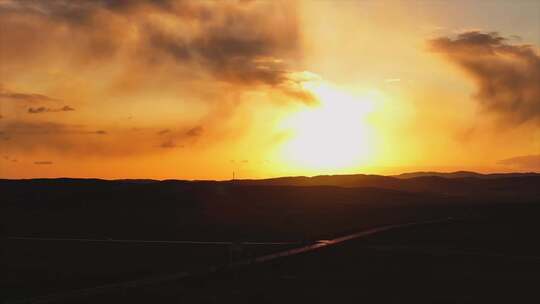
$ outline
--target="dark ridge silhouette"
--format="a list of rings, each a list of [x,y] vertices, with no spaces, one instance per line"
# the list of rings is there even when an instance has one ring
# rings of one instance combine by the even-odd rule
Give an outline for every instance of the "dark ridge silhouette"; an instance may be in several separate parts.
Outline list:
[[[280,178],[259,180],[210,181],[158,180],[115,180],[63,178],[53,179],[0,180],[2,230],[8,247],[5,256],[8,261],[6,288],[8,298],[14,299],[161,275],[196,270],[202,267],[227,264],[229,260],[229,247],[222,245],[186,245],[162,243],[129,243],[134,240],[156,241],[269,242],[289,242],[305,244],[317,240],[330,239],[377,226],[446,218],[466,219],[475,223],[475,230],[487,221],[498,228],[497,223],[516,225],[528,216],[536,215],[540,198],[540,174],[498,174],[488,178],[472,176],[459,177],[423,176],[405,178],[371,175],[348,175]],[[245,249],[245,256],[257,256],[286,249],[282,246],[261,245]],[[82,241],[56,241],[13,239],[15,237],[77,239]],[[482,232],[492,238],[501,238],[505,234]],[[493,214],[508,215],[505,219],[491,220]],[[150,298],[130,299],[134,304]]]
[[[406,179],[407,178],[412,178],[428,176],[435,176],[447,178],[461,178],[470,177],[488,179],[498,178],[505,177],[511,177],[534,176],[538,176],[539,174],[534,172],[516,173],[503,173],[483,174],[470,171],[459,171],[446,173],[429,171],[422,171],[418,172],[403,173],[398,175],[394,175],[393,177]]]
[[[451,195],[475,195],[479,194],[488,195],[514,195],[519,191],[537,193],[535,185],[540,182],[540,174],[534,173],[494,174],[485,175],[472,172],[458,172],[454,173],[419,174],[412,173],[404,178],[400,178],[389,176],[354,174],[356,175],[325,175],[310,177],[288,177],[258,180],[238,180],[234,182],[241,185],[308,186],[323,186],[321,185],[344,187],[369,187],[414,192],[427,192]]]
[[[290,177],[261,180],[212,181],[150,180],[125,180],[111,181],[96,179],[69,179],[0,180],[5,228],[8,235],[48,235],[142,237],[160,238],[167,237],[178,238],[194,236],[204,238],[237,238],[241,236],[266,239],[292,239],[305,238],[307,233],[332,235],[355,227],[355,218],[368,210],[402,208],[406,214],[412,205],[431,207],[447,204],[526,202],[540,201],[540,174],[523,176],[502,175],[490,178],[421,176],[407,179],[372,175],[350,175],[303,177]],[[318,222],[326,222],[327,226],[318,226]]]

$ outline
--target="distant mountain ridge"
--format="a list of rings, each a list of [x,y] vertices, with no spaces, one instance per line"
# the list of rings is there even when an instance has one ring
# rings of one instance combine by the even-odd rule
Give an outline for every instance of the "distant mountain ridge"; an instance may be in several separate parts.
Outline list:
[[[416,172],[408,172],[395,175],[359,174],[318,175],[312,176],[287,176],[271,178],[257,179],[237,179],[233,181],[239,184],[276,185],[297,185],[301,186],[312,185],[325,185],[329,186],[336,185],[352,185],[361,182],[390,182],[396,179],[409,179],[433,177],[448,179],[474,178],[483,179],[492,179],[518,177],[540,177],[540,173],[532,172],[498,173],[487,173],[487,174],[470,171],[441,172],[433,171],[418,171]],[[56,178],[40,178],[18,179],[6,179],[0,178],[0,180],[41,181],[54,181],[72,182],[79,181],[90,182],[111,181],[118,182],[142,184],[158,182],[208,182],[212,183],[227,182],[231,182],[231,180],[225,180],[221,181],[215,180],[200,180],[166,179],[162,180],[156,179],[145,179],[143,178],[125,179],[80,178],[61,177]]]
[[[412,172],[404,173],[391,176],[394,177],[404,179],[420,177],[429,176],[435,176],[445,178],[471,178],[469,177],[488,179],[510,177],[537,176],[539,176],[539,173],[532,172],[528,172],[506,173],[496,173],[484,174],[471,171],[440,172],[432,171],[419,171],[417,172]]]
[[[0,180],[0,186],[4,185],[12,187],[29,187],[33,190],[67,186],[72,187],[96,185],[101,189],[115,189],[119,187],[145,186],[154,187],[169,186],[176,191],[190,187],[221,188],[250,186],[295,187],[322,187],[359,188],[374,188],[404,192],[427,193],[465,197],[476,196],[490,197],[499,200],[521,200],[525,197],[535,197],[540,199],[540,173],[504,173],[484,174],[467,171],[458,171],[449,173],[433,172],[414,172],[391,176],[359,174],[341,175],[322,175],[310,177],[302,176],[283,177],[264,179],[246,179],[219,181],[211,180],[182,180],[120,179],[116,180],[63,178],[47,178],[20,180]]]
[[[448,195],[455,195],[466,196],[478,194],[490,195],[495,197],[499,196],[529,194],[539,196],[538,184],[540,186],[540,174],[534,173],[484,174],[463,171],[450,173],[424,172],[405,174],[400,177],[390,176],[357,174],[351,175],[323,175],[311,177],[300,176],[296,177],[286,177],[256,180],[236,180],[232,183],[239,185],[278,186],[331,186],[351,188],[375,188],[388,189],[411,192],[427,192]]]
[[[356,174],[346,175],[303,177],[287,177],[262,180],[206,181],[158,180],[113,180],[60,178],[56,179],[0,180],[2,217],[5,234],[15,236],[63,236],[88,238],[149,239],[188,239],[196,235],[198,239],[215,240],[225,240],[237,237],[248,239],[260,238],[270,240],[299,240],[311,233],[325,239],[324,233],[346,231],[380,216],[410,217],[426,211],[433,218],[432,211],[444,205],[445,210],[467,205],[509,204],[540,203],[540,174],[521,176],[501,174],[491,178],[462,177],[448,178],[429,175],[407,178],[399,178],[388,176]]]
[[[264,179],[245,179],[221,181],[209,180],[181,180],[121,179],[115,180],[66,178],[50,179],[46,178],[22,180],[0,180],[0,183],[10,184],[14,187],[18,184],[34,185],[35,189],[51,186],[57,187],[66,186],[74,187],[80,185],[103,185],[108,187],[146,185],[169,185],[178,189],[188,187],[270,186],[281,187],[321,187],[362,188],[374,188],[406,192],[425,193],[435,193],[444,195],[471,196],[481,195],[496,198],[507,199],[511,197],[518,200],[522,197],[528,197],[532,196],[540,198],[540,173],[504,173],[484,174],[467,171],[457,171],[448,173],[434,172],[414,172],[391,176],[359,174],[341,175],[322,175],[310,177],[302,176],[283,177]]]

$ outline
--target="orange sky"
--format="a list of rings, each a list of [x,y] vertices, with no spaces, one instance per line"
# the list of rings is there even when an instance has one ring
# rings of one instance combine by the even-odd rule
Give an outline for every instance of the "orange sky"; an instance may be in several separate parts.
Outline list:
[[[234,170],[239,178],[346,173],[371,173],[388,174],[419,170],[474,170],[483,172],[540,171],[540,3],[536,1],[252,1],[82,1],[30,1],[0,0],[0,178],[60,177],[230,179]]]

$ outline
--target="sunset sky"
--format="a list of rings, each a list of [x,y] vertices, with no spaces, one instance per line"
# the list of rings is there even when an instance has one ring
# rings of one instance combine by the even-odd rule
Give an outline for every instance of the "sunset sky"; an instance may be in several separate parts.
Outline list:
[[[540,2],[535,0],[425,1],[178,1],[64,0],[34,1],[0,0],[0,178],[63,177],[217,179],[231,179],[233,170],[239,178],[352,173],[394,174],[407,171],[430,170],[446,171],[469,170],[484,172],[540,171]]]

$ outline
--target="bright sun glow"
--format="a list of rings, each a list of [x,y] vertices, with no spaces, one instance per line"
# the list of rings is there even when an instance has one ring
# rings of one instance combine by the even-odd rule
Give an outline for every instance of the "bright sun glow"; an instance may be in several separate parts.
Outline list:
[[[360,96],[354,96],[321,81],[313,81],[305,84],[305,88],[311,91],[319,100],[319,105],[304,109],[291,115],[284,120],[282,126],[290,135],[289,139],[284,145],[282,151],[282,157],[288,162],[295,166],[299,166],[305,169],[337,171],[365,163],[372,158],[373,150],[373,131],[366,121],[366,117],[374,109],[374,94],[367,94]]]

